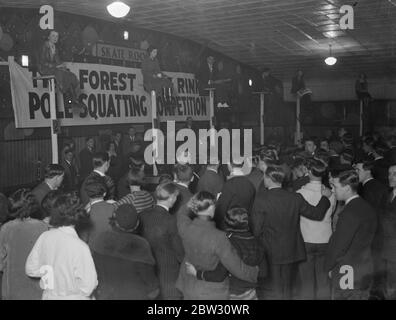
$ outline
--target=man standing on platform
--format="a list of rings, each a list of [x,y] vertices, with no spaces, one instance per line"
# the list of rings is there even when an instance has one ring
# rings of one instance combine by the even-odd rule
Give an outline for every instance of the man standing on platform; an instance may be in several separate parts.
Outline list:
[[[217,67],[215,64],[215,59],[213,56],[209,55],[206,60],[206,63],[203,64],[198,72],[196,76],[197,80],[198,80],[199,86],[200,95],[207,95],[209,94],[207,90],[204,89],[215,86],[213,81],[217,79]]]

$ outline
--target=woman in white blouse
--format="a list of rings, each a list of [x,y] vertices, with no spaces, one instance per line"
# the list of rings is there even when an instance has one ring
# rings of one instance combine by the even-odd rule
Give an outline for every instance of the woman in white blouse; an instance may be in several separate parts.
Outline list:
[[[78,197],[68,194],[64,194],[59,196],[51,210],[50,224],[55,228],[45,232],[39,237],[27,259],[25,269],[27,275],[31,277],[37,277],[41,278],[40,285],[43,290],[42,300],[81,300],[90,299],[91,296],[98,283],[96,270],[90,250],[87,244],[78,237],[75,227],[80,221],[86,217],[86,213],[83,209],[80,201]]]

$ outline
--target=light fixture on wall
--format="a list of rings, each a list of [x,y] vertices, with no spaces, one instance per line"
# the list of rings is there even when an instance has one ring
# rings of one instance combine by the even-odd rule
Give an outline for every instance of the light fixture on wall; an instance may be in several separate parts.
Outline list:
[[[120,1],[116,1],[114,2],[113,2],[107,6],[107,10],[110,14],[111,15],[116,18],[120,18],[124,17],[128,14],[130,10],[130,6]]]
[[[21,58],[21,63],[23,67],[28,67],[29,65],[29,59],[28,55],[22,55]]]
[[[337,57],[336,59],[333,55],[332,57],[332,47],[330,43],[329,48],[329,56],[324,60],[327,65],[332,66],[336,64],[337,62]]]
[[[252,79],[249,79],[248,83],[251,88],[253,86],[253,82]]]
[[[123,36],[124,40],[128,40],[129,38],[129,32],[128,31],[124,31]]]

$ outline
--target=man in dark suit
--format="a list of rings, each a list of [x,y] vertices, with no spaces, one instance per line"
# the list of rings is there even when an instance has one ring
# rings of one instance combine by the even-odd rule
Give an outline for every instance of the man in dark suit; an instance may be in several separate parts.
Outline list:
[[[297,270],[297,263],[306,259],[305,245],[302,236],[300,226],[300,215],[312,220],[322,220],[330,206],[330,201],[326,198],[331,196],[331,192],[325,188],[322,193],[327,195],[322,197],[316,207],[312,206],[299,194],[287,191],[281,188],[285,175],[282,166],[272,164],[268,166],[264,175],[264,184],[267,189],[261,188],[255,199],[250,219],[250,225],[254,234],[260,241],[266,250],[269,267],[268,269],[269,273],[267,278],[259,278],[259,287],[257,291],[259,299],[291,299],[296,280]]]
[[[63,182],[63,187],[64,191],[68,191],[66,192],[77,190],[78,186],[78,169],[75,163],[73,150],[68,147],[66,147],[63,151],[63,158],[62,156],[61,164],[65,171],[65,174]]]
[[[256,191],[255,187],[245,174],[242,164],[233,163],[229,165],[230,175],[228,179],[224,184],[219,198],[216,204],[216,209],[214,218],[217,228],[223,230],[225,229],[224,218],[228,210],[237,207],[246,209],[248,213],[250,213],[253,203]]]
[[[157,187],[155,194],[157,201],[157,205],[146,211],[140,216],[142,225],[142,235],[149,243],[156,261],[157,273],[159,279],[161,299],[168,300],[177,300],[182,298],[182,294],[176,287],[176,283],[179,273],[180,264],[184,257],[184,250],[177,229],[176,216],[169,213],[170,209],[174,206],[180,191],[174,182],[168,182]]]
[[[382,143],[376,143],[374,146],[374,152],[373,154],[374,158],[374,162],[372,172],[373,177],[385,186],[388,187],[389,182],[388,181],[388,169],[390,164],[386,158],[384,157],[387,151],[388,151],[387,146]]]
[[[345,205],[339,216],[335,232],[333,233],[329,243],[325,265],[331,279],[332,287],[332,295],[334,300],[353,299],[368,299],[372,276],[373,269],[371,247],[377,227],[377,215],[374,209],[364,200],[357,194],[359,183],[359,177],[355,170],[352,170],[343,172],[337,177],[332,180],[332,185],[335,191],[337,201],[345,201]]]
[[[215,58],[211,55],[207,57],[206,62],[200,68],[196,76],[198,80],[198,84],[200,93],[200,95],[208,95],[208,91],[204,88],[213,87],[214,83],[212,82],[217,79],[217,66],[215,63]]]
[[[97,238],[99,237],[101,233],[112,230],[108,220],[114,215],[115,208],[112,204],[105,201],[104,198],[107,192],[107,188],[104,181],[100,175],[96,174],[92,174],[88,176],[84,182],[84,190],[85,194],[88,198],[88,202],[85,207],[86,210],[89,214],[90,218],[90,222],[87,228],[83,228],[80,231],[80,236],[89,246],[94,252]]]
[[[134,145],[137,141],[136,133],[136,129],[134,127],[130,127],[128,131],[128,135],[122,140],[122,147],[123,155],[126,156],[134,151]]]
[[[396,162],[389,167],[389,186],[393,189],[386,203],[386,211],[384,216],[382,220],[382,224],[384,235],[383,249],[382,256],[385,261],[386,267],[386,293],[387,299],[396,299]]]
[[[372,173],[373,177],[383,184],[384,186],[388,186],[388,172],[389,162],[392,159],[386,159],[386,155],[389,149],[387,145],[381,142],[376,142],[371,136],[364,138],[362,148],[369,158],[370,158],[374,161],[373,164]],[[392,156],[389,157],[392,158]]]
[[[61,165],[57,164],[50,164],[45,167],[44,181],[35,187],[32,191],[32,193],[36,198],[41,207],[42,201],[47,194],[52,190],[57,190],[61,185],[63,181],[64,177],[65,170]]]
[[[174,180],[179,191],[178,198],[171,211],[172,214],[174,214],[185,204],[190,200],[193,195],[189,189],[189,184],[191,183],[193,176],[193,171],[191,167],[187,164],[176,164],[174,168]]]
[[[212,193],[215,197],[221,192],[224,183],[223,180],[218,173],[218,170],[219,164],[209,164],[208,163],[204,172],[199,180],[196,192],[205,191]]]
[[[89,198],[85,189],[86,181],[90,178],[95,177],[99,177],[103,182],[107,189],[105,197],[106,200],[110,199],[111,200],[115,200],[115,185],[113,180],[108,176],[106,174],[110,165],[110,161],[108,153],[103,152],[95,153],[92,160],[94,169],[86,178],[82,184],[80,191],[80,197],[83,204],[85,205],[89,202]]]
[[[113,140],[115,144],[115,150],[117,154],[117,155],[121,156],[123,155],[122,144],[122,137],[123,135],[121,131],[116,131]]]
[[[391,135],[386,139],[386,143],[389,148],[385,156],[387,163],[392,164],[396,163],[396,135]]]
[[[373,178],[372,172],[374,168],[374,162],[369,160],[362,160],[357,163],[355,167],[358,173],[360,185],[359,195],[365,200],[374,208],[377,215],[377,228],[372,245],[372,254],[374,271],[373,278],[373,284],[371,292],[372,296],[382,300],[384,293],[384,273],[385,267],[381,255],[383,240],[383,232],[380,223],[385,212],[388,199],[388,189],[379,181]]]
[[[80,173],[80,177],[82,181],[92,172],[93,168],[92,159],[93,159],[93,155],[95,151],[94,149],[95,143],[93,137],[87,137],[86,140],[86,147],[80,151],[79,155]]]

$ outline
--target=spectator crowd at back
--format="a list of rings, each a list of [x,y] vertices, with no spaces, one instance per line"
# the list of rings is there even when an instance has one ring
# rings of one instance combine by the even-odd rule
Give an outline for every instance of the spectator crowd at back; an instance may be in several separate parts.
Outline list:
[[[94,137],[86,137],[86,147],[78,152],[72,139],[63,145],[60,164],[46,165],[43,181],[32,189],[19,189],[8,196],[0,195],[0,247],[1,297],[6,300],[29,299],[231,299],[235,300],[278,299],[396,299],[396,136],[384,137],[375,132],[357,138],[342,128],[335,134],[329,132],[320,137],[307,138],[300,147],[286,147],[276,141],[255,148],[253,158],[239,162],[199,165],[180,160],[174,165],[158,165],[159,176],[152,177],[152,167],[145,165],[143,140],[132,126],[124,137],[120,131],[96,149]],[[242,168],[246,161],[253,166],[248,174]]]

